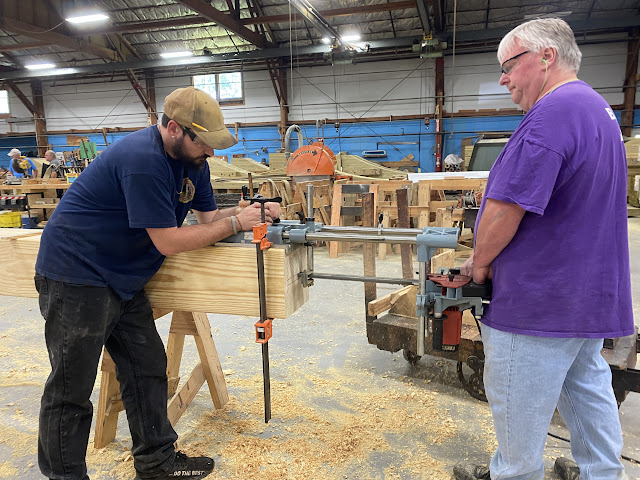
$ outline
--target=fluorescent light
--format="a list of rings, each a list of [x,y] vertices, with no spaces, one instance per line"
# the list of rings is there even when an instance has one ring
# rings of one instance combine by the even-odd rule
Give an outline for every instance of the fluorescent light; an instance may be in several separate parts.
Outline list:
[[[350,42],[357,41],[361,40],[361,36],[358,34],[350,34],[348,35],[342,35],[341,38],[343,41]]]
[[[323,37],[321,40],[321,42],[325,44],[328,44],[332,41],[327,37]]]
[[[38,64],[33,64],[25,65],[25,68],[32,70],[52,69],[55,68],[55,64],[51,63],[40,63]]]
[[[101,13],[95,13],[97,14],[80,15],[66,18],[66,22],[67,21],[74,24],[80,24],[93,22],[104,21],[109,19],[108,15]]]
[[[164,58],[168,58],[187,57],[191,56],[194,54],[190,51],[174,51],[170,52],[164,52],[160,53],[160,56]]]

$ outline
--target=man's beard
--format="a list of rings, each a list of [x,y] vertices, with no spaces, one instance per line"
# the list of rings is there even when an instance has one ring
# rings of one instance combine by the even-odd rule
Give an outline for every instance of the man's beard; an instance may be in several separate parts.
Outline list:
[[[188,154],[184,145],[184,138],[183,138],[174,145],[174,154],[176,155],[176,159],[182,162],[186,166],[190,167],[194,167],[201,170],[204,166],[209,155],[204,154],[198,157],[194,157]]]

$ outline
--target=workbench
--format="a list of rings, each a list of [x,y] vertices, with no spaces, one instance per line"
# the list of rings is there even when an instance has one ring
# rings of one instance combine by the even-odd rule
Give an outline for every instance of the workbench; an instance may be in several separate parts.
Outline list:
[[[44,198],[46,193],[50,193],[55,196],[58,190],[66,190],[71,186],[68,182],[58,182],[24,184],[16,185],[0,185],[0,194],[5,193],[16,195],[25,195],[27,199],[27,205],[13,208],[9,205],[0,206],[0,209],[17,209],[26,211],[30,213],[31,210],[42,210],[44,219],[46,221],[47,214],[51,212],[57,207],[57,203],[45,204],[35,204],[31,205],[29,199],[29,195],[35,195],[39,194],[41,198]]]

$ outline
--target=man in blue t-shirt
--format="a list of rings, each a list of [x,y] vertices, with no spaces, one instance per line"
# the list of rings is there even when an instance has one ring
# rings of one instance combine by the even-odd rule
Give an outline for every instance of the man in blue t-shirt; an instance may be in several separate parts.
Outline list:
[[[541,480],[544,476],[543,452],[549,426],[556,406],[570,432],[572,454],[577,463],[561,457],[553,467],[563,480],[592,479],[621,480],[627,478],[620,460],[623,441],[616,400],[612,389],[610,368],[600,353],[604,339],[635,334],[631,298],[626,203],[626,157],[619,125],[607,101],[576,76],[582,56],[570,27],[561,19],[539,19],[522,24],[504,36],[497,53],[503,69],[500,84],[508,87],[512,100],[527,112],[491,170],[477,222],[474,255],[462,268],[479,284],[493,278],[493,297],[483,316],[481,330],[485,356],[484,387],[492,411],[498,446],[488,467],[462,463],[453,468],[457,480]]]
[[[20,150],[13,148],[8,154],[10,158],[9,170],[14,177],[19,178],[27,177],[32,178],[37,178],[37,168],[31,158],[23,157]]]
[[[213,470],[213,459],[206,457],[189,457],[173,448],[177,436],[167,417],[167,363],[163,343],[157,331],[144,286],[160,267],[165,256],[204,247],[242,230],[250,230],[261,218],[259,204],[240,209],[233,208],[218,210],[213,196],[207,159],[215,149],[226,149],[237,142],[225,127],[221,110],[215,100],[201,90],[189,87],[176,90],[166,98],[161,124],[138,131],[115,142],[100,154],[73,183],[51,217],[43,233],[37,261],[35,281],[45,322],[45,336],[52,370],[46,383],[41,403],[38,454],[40,470],[50,479],[87,479],[86,452],[92,416],[91,394],[103,345],[114,361],[132,438],[134,465],[139,479],[202,478]],[[266,208],[267,222],[280,216],[279,204],[267,203]],[[189,209],[194,211],[199,224],[182,227]]]

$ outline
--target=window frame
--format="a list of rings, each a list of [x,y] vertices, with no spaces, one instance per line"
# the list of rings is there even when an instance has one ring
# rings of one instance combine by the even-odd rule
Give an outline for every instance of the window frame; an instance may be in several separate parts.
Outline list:
[[[197,75],[193,75],[191,80],[192,86],[195,86],[195,78],[197,77],[213,75],[215,76],[215,82],[216,98],[215,98],[219,105],[224,106],[240,106],[245,104],[244,76],[242,71],[237,71],[235,72],[224,72],[207,74]],[[228,73],[239,73],[241,80],[241,98],[225,99],[220,99],[220,75]]]

